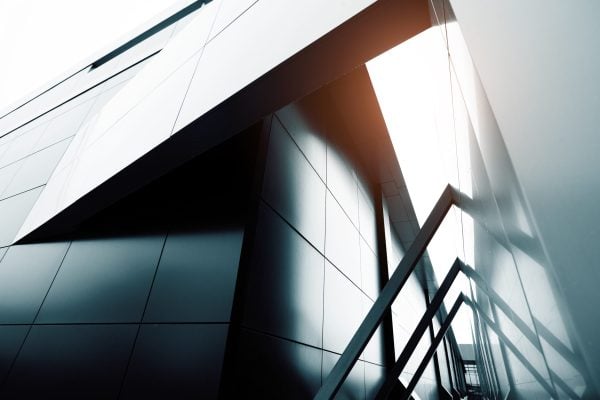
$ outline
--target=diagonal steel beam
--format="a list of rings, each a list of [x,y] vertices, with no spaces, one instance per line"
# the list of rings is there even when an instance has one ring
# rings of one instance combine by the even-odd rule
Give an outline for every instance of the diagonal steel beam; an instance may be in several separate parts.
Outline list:
[[[338,361],[315,397],[318,400],[328,400],[333,398],[343,383],[350,371],[365,348],[389,308],[415,268],[417,263],[452,205],[456,203],[456,195],[454,189],[448,184],[415,239],[358,329],[352,338]]]
[[[468,299],[465,299],[465,303],[471,307],[479,316],[482,321],[495,332],[497,336],[532,375],[549,395],[553,398],[558,398],[558,397],[554,389],[518,349],[514,343],[506,336],[495,322],[491,320],[476,302],[473,302]]]
[[[400,398],[400,400],[408,400],[415,388],[422,375],[430,361],[451,325],[454,318],[465,300],[465,296],[462,292],[458,297],[455,302],[435,337],[431,345],[419,365],[405,391]]]
[[[486,283],[479,273],[469,266],[465,265],[462,268],[463,273],[474,281],[478,289],[488,296],[489,300],[500,309],[521,332],[538,351],[542,352],[542,345],[536,334],[522,318],[515,312],[512,309],[504,299]],[[581,358],[569,349],[540,321],[534,317],[533,321],[538,329],[539,336],[544,339],[552,348],[566,360],[583,376],[587,376],[587,371]]]
[[[457,258],[450,269],[425,312],[411,335],[399,357],[392,368],[388,373],[385,381],[378,393],[376,399],[386,399],[392,392],[399,376],[405,367],[430,323],[433,318],[439,310],[441,305],[451,286],[457,276],[463,267],[463,263]]]

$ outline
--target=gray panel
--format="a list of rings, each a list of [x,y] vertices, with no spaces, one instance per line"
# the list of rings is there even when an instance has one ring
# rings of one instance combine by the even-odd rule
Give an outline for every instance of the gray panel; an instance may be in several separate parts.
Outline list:
[[[162,324],[160,325],[143,325],[138,336],[120,398],[125,399],[174,399],[193,398],[212,399],[217,397],[228,329],[228,325],[207,324],[203,325],[188,324],[182,325]]]
[[[365,362],[361,361],[357,361],[335,397],[335,399],[352,400],[365,399]],[[323,381],[327,377],[340,357],[338,354],[325,351],[323,351],[323,363],[322,372]]]
[[[46,243],[42,244],[19,245],[11,246],[0,264],[0,324],[28,324],[32,323],[64,257],[68,247],[68,243]]]
[[[0,136],[0,165],[6,165],[2,163],[3,158],[9,147],[10,145],[10,141],[14,138],[10,136],[12,135],[8,135],[4,136]]]
[[[29,329],[29,326],[23,325],[16,325],[12,326],[0,326],[0,381],[4,381],[12,363],[19,349],[22,344]]]
[[[392,309],[394,312],[392,316],[394,323],[399,329],[394,328],[395,344],[396,350],[404,348],[409,335],[413,332],[426,309],[425,300],[425,294],[419,282],[413,273],[406,282],[403,288],[392,305]]]
[[[223,230],[170,234],[167,240],[150,297],[144,320],[152,322],[208,322],[229,322],[235,286],[243,234],[240,230]]]
[[[16,174],[10,184],[2,195],[2,197],[7,197],[41,185],[46,184],[60,159],[70,143],[70,138],[31,155],[24,160],[22,166]]]
[[[308,346],[245,330],[242,330],[239,346],[240,351],[237,360],[235,372],[235,385],[231,389],[234,393],[233,398],[247,398],[250,392],[253,398],[262,399],[306,399],[311,398],[316,394],[321,382],[321,350]]]
[[[380,387],[383,383],[385,379],[385,369],[386,368],[366,362],[364,363],[365,373],[365,393],[367,399],[374,399]]]
[[[22,128],[25,132],[21,133],[14,132],[10,135],[19,135],[12,140],[8,146],[7,150],[0,161],[0,166],[4,166],[20,159],[32,153],[34,147],[37,142],[48,126],[48,121],[34,128],[30,128],[26,126]]]
[[[442,386],[448,391],[450,392],[451,388],[451,377],[448,369],[448,365],[446,361],[447,356],[443,340],[439,346],[435,357],[437,357],[439,367],[441,382]],[[434,334],[437,334],[439,332],[440,324],[437,316],[432,319],[432,324],[434,328]]]
[[[383,336],[383,331],[381,325],[380,325],[373,335],[371,339],[367,345],[360,358],[375,364],[383,365],[385,356],[385,352]],[[362,299],[363,315],[366,315],[372,307],[374,303],[373,300],[369,299],[366,295],[362,294]]]
[[[327,262],[325,269],[324,324],[323,329],[323,348],[338,353],[342,353],[362,321],[364,316],[362,303],[363,293],[345,277],[333,266]]]
[[[0,169],[0,199],[5,198],[4,192],[11,183],[18,170],[19,170],[24,161],[25,160],[19,161],[6,166]]]
[[[319,108],[312,104],[306,104],[309,102],[300,100],[287,106],[276,112],[277,116],[321,178],[321,179],[326,180],[326,154],[325,127],[323,122],[318,119],[323,118],[324,109],[319,110]]]
[[[327,212],[326,219],[326,245],[325,254],[327,258],[359,287],[361,283],[359,237],[358,231],[333,197],[328,190],[326,208]]]
[[[76,134],[79,128],[88,114],[95,100],[91,99],[82,104],[72,108],[60,115],[56,117],[50,122],[48,127],[40,139],[35,146],[34,150],[39,150]]]
[[[272,124],[263,189],[263,195],[266,201],[272,206],[318,249],[322,251],[324,247],[325,229],[325,186],[298,148],[285,131],[279,122],[275,117]]]
[[[34,326],[30,333],[2,391],[3,398],[102,399],[116,398],[127,363],[137,329],[135,325],[62,325],[58,326]]]
[[[0,220],[2,223],[0,226],[0,246],[6,246],[11,244],[28,214],[31,210],[42,189],[43,188],[37,188],[15,196],[0,201]]]
[[[359,229],[361,234],[373,251],[376,251],[377,247],[377,238],[375,214],[373,200],[367,193],[365,190],[360,189],[361,185],[359,184],[358,198],[359,210]]]
[[[328,188],[333,194],[353,223],[357,227],[359,226],[358,217],[358,186],[351,168],[351,161],[344,156],[338,149],[328,145],[327,152],[327,184]]]
[[[149,236],[145,237],[126,237],[115,239],[103,239],[79,241],[73,242],[38,317],[37,322],[48,323],[121,322],[131,322],[140,321],[155,270],[157,266],[164,239],[162,236]]]
[[[380,291],[379,278],[379,268],[377,256],[373,252],[362,238],[360,240],[360,249],[361,289],[374,301],[378,296]]]
[[[248,278],[244,311],[244,322],[247,326],[318,347],[322,344],[324,258],[280,218],[269,209],[261,207],[252,264]]]

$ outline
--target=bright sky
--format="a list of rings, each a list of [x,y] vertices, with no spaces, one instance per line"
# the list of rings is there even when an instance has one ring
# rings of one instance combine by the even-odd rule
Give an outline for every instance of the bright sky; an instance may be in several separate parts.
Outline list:
[[[59,76],[93,54],[111,44],[130,31],[180,1],[176,0],[0,0],[0,111]]]
[[[442,38],[436,27],[427,30],[368,62],[367,67],[397,156],[400,164],[419,224],[423,224],[446,185],[450,183],[467,195],[471,195],[470,184],[470,164],[468,143],[465,139],[468,131],[456,123],[453,111],[446,49]],[[427,249],[438,283],[442,282],[456,257],[473,266],[473,245],[472,222],[468,216],[454,207],[437,231]],[[463,306],[452,325],[458,343],[472,343],[470,310]],[[470,295],[468,280],[460,274],[446,297],[445,304],[449,311],[460,291]]]

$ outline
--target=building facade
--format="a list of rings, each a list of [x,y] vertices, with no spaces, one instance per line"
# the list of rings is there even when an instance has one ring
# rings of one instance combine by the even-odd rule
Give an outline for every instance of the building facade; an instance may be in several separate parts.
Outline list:
[[[376,398],[441,398],[590,399],[599,397],[600,351],[595,336],[598,305],[596,259],[598,177],[595,160],[598,92],[595,12],[600,11],[592,2],[570,9],[554,1],[540,16],[534,5],[511,1],[487,6],[468,1],[370,0],[319,2],[217,0],[181,3],[106,53],[100,54],[2,113],[0,120],[0,373],[2,398]],[[413,67],[414,75],[397,72],[393,52],[425,36],[433,38],[429,59],[402,58],[400,65]],[[435,151],[397,139],[399,134],[425,138],[429,133],[446,145]],[[459,336],[457,312],[470,316],[468,344]],[[386,92],[404,93],[404,105],[385,103]],[[386,70],[399,76],[400,87],[376,73]],[[438,157],[442,179],[428,179]],[[450,241],[457,248],[440,256],[442,246]],[[411,168],[424,170],[417,180],[407,173]],[[435,195],[418,191],[424,181]],[[418,91],[405,90],[411,80]]]

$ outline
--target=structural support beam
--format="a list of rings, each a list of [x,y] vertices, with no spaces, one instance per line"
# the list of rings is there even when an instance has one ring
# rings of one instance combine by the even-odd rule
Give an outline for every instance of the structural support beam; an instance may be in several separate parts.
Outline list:
[[[487,295],[491,303],[498,307],[537,349],[538,351],[542,352],[542,345],[536,334],[527,324],[524,320],[520,318],[504,300],[491,288],[487,285],[483,279],[472,267],[464,265],[463,271],[477,286],[483,293]],[[534,318],[533,321],[538,330],[539,336],[545,340],[552,348],[566,360],[583,376],[587,378],[587,371],[584,365],[583,361],[579,355],[571,351],[538,320]]]
[[[406,344],[399,357],[392,368],[388,373],[386,379],[377,396],[377,399],[386,399],[392,392],[399,376],[405,367],[432,320],[439,310],[442,303],[456,277],[462,269],[463,263],[457,258],[450,269],[431,302]]]
[[[456,202],[455,190],[448,184],[415,239],[386,285],[356,332],[314,399],[325,400],[332,399],[338,391],[384,317],[385,313],[389,308],[415,268],[418,262],[451,206]]]
[[[486,325],[492,329],[497,336],[515,356],[531,374],[548,394],[551,398],[558,398],[558,397],[554,389],[534,367],[527,359],[501,330],[496,323],[489,318],[476,302],[473,302],[468,299],[465,299],[466,302]]]
[[[437,350],[438,346],[442,341],[452,322],[458,311],[465,300],[465,296],[461,293],[458,297],[439,330],[427,352],[418,367],[415,373],[407,387],[405,392],[400,398],[400,400],[408,400],[412,393],[431,359]]]

